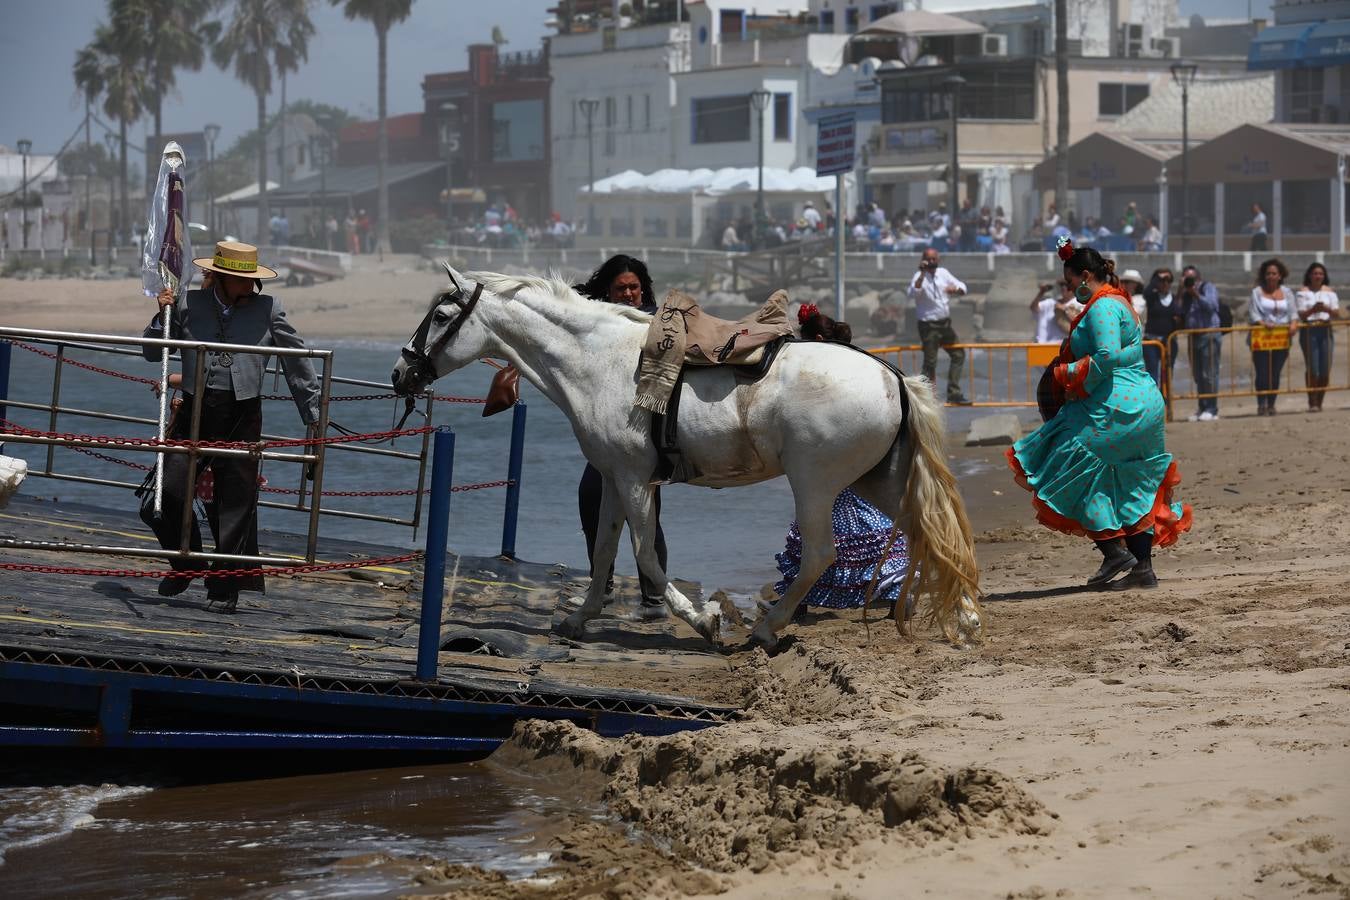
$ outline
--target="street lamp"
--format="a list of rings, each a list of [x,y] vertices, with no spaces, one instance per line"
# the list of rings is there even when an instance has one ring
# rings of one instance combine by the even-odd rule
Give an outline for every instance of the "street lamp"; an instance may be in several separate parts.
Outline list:
[[[27,170],[27,161],[32,145],[32,141],[27,139],[19,139],[16,144],[22,159],[22,181],[21,186],[22,194],[21,198],[22,220],[22,246],[25,251],[28,247],[28,211],[27,188],[28,179]]]
[[[208,123],[204,128],[204,133],[207,143],[208,154],[207,169],[207,222],[213,238],[217,232],[215,218],[214,155],[214,144],[219,135],[221,128],[218,124]]]
[[[950,127],[951,162],[950,161],[949,213],[954,223],[958,215],[960,177],[958,147],[958,127],[960,92],[966,80],[958,74],[953,73],[943,80],[942,84],[948,92],[951,116]]]
[[[595,222],[594,217],[594,165],[593,142],[594,129],[593,124],[595,114],[600,104],[598,99],[584,98],[579,101],[579,106],[586,120],[588,155],[588,196],[587,235],[593,235]]]
[[[763,185],[764,155],[765,121],[764,113],[772,96],[770,92],[762,88],[751,92],[749,96],[753,107],[757,114],[759,128],[758,141],[758,179],[756,201],[755,243],[756,249],[764,245],[764,231],[767,217],[764,208]]]
[[[110,166],[109,226],[108,226],[110,247],[117,242],[117,232],[120,225],[120,209],[116,203],[116,181],[117,175],[115,166]],[[109,154],[110,159],[114,158],[118,145],[118,136],[108,131],[104,138]]]
[[[1181,251],[1186,252],[1189,229],[1188,215],[1189,187],[1188,147],[1189,142],[1188,125],[1188,93],[1190,85],[1194,82],[1198,68],[1198,64],[1182,61],[1172,64],[1170,70],[1174,82],[1180,85],[1182,92],[1182,183],[1181,206]]]

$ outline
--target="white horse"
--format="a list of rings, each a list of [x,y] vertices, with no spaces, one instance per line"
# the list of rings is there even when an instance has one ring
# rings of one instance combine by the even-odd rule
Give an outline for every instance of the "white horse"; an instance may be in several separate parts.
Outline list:
[[[956,483],[945,461],[945,437],[940,407],[926,378],[900,378],[875,358],[840,345],[803,341],[785,346],[765,377],[743,384],[726,367],[688,368],[679,408],[677,444],[699,475],[691,484],[732,488],[786,475],[791,485],[802,541],[801,571],[791,587],[753,629],[751,640],[771,649],[803,597],[835,559],[831,506],[847,487],[890,516],[909,538],[911,565],[896,610],[897,626],[904,630],[904,597],[914,594],[950,640],[981,633],[976,563],[971,532]],[[558,277],[518,277],[487,273],[460,274],[445,265],[455,287],[438,295],[392,371],[392,386],[402,395],[418,392],[439,377],[484,356],[505,357],[567,416],[586,458],[603,474],[604,488],[592,572],[605,573],[615,559],[623,521],[629,525],[635,557],[642,572],[659,587],[670,610],[715,644],[721,611],[713,604],[693,602],[677,589],[659,565],[654,546],[655,518],[651,479],[657,461],[648,412],[634,406],[638,362],[652,316],[628,307],[586,299]],[[580,638],[587,621],[601,614],[606,582],[594,577],[582,605],[558,626],[564,637]]]

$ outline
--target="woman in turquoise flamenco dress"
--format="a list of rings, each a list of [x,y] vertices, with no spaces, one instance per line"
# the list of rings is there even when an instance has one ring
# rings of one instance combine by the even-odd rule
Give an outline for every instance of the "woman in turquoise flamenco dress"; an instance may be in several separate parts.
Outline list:
[[[1114,275],[1114,263],[1088,247],[1077,249],[1062,237],[1059,251],[1066,280],[1075,287],[1086,308],[1076,317],[1053,372],[1054,390],[1064,401],[1058,412],[1006,452],[1017,482],[1030,491],[1038,522],[1054,530],[1092,538],[1105,558],[1101,567],[1088,581],[1088,585],[1113,590],[1156,587],[1151,548],[1169,546],[1192,526],[1192,509],[1172,500],[1173,489],[1181,482],[1177,466],[1164,444],[1164,399],[1143,364],[1141,323]]]

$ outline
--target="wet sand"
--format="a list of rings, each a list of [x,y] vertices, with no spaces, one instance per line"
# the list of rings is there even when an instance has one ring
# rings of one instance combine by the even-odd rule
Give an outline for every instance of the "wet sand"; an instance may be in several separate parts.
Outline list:
[[[1319,415],[1292,412],[1267,420],[1244,415],[1169,428],[1169,441],[1183,468],[1182,496],[1196,506],[1196,529],[1156,559],[1162,586],[1153,592],[1090,593],[1075,587],[1098,563],[1092,545],[1034,527],[1026,494],[995,466],[962,481],[979,539],[989,638],[982,647],[958,650],[927,634],[901,641],[888,623],[873,623],[869,640],[857,612],[820,615],[790,630],[791,644],[776,656],[733,649],[733,675],[751,713],[744,722],[693,735],[605,742],[568,726],[530,726],[493,759],[499,766],[604,773],[610,781],[601,798],[616,821],[612,827],[581,819],[553,842],[554,861],[529,885],[476,877],[471,869],[443,873],[448,897],[640,897],[714,894],[731,898],[940,896],[947,897],[1221,897],[1350,896],[1350,508],[1349,410],[1338,408]],[[956,458],[999,461],[1000,448],[957,450]]]

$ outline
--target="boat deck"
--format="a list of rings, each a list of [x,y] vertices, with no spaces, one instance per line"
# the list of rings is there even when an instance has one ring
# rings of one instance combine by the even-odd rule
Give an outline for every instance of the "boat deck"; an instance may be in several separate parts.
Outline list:
[[[728,660],[677,619],[640,620],[635,579],[621,579],[616,599],[580,642],[563,641],[554,631],[563,597],[583,594],[586,578],[565,567],[450,554],[437,681],[414,681],[421,575],[415,564],[269,578],[266,595],[244,593],[233,616],[210,611],[200,580],[178,598],[159,597],[156,578],[0,571],[0,742],[9,744],[487,750],[500,741],[519,717],[571,718],[605,733],[659,733],[718,724],[737,715]],[[153,541],[133,512],[19,497],[0,513],[0,535],[27,540],[122,544]],[[3,561],[92,570],[161,569],[160,562],[83,553],[5,549]],[[388,556],[399,549],[324,539],[317,554],[322,562]],[[303,537],[265,531],[259,541],[268,553],[303,556]]]

